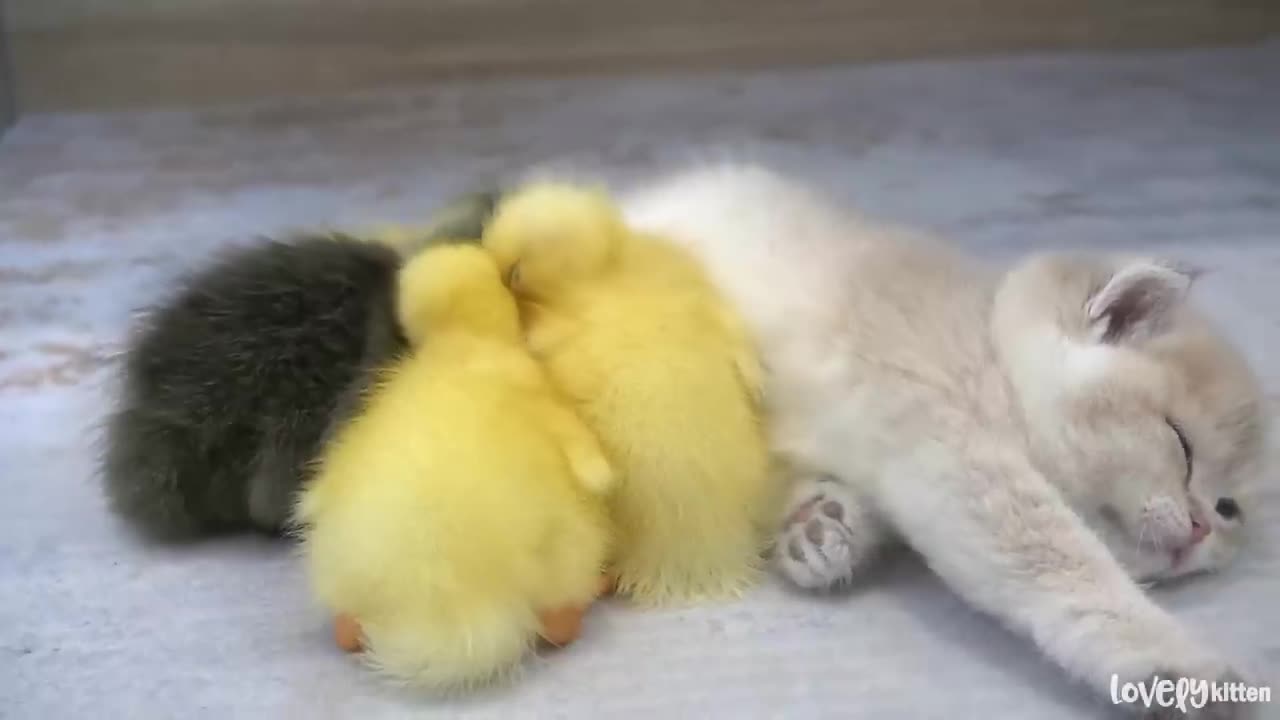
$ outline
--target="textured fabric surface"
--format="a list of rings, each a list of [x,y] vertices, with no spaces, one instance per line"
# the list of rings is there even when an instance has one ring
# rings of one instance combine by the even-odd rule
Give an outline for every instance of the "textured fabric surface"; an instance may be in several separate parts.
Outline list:
[[[1068,56],[685,77],[528,82],[193,112],[25,117],[0,145],[0,718],[183,718],[600,717],[1080,718],[1103,713],[1103,705],[1063,680],[1025,643],[960,603],[911,556],[895,557],[859,591],[841,597],[809,598],[772,583],[736,604],[644,613],[610,601],[591,614],[583,641],[536,664],[517,687],[464,700],[436,702],[383,686],[332,647],[326,618],[310,604],[288,545],[248,537],[176,549],[143,546],[107,515],[94,472],[96,434],[130,312],[160,294],[168,280],[219,246],[293,228],[419,222],[448,197],[544,163],[584,165],[623,179],[698,158],[742,154],[825,183],[873,213],[935,229],[994,262],[1034,248],[1099,247],[1146,249],[1191,260],[1209,269],[1195,293],[1245,349],[1265,381],[1273,409],[1280,392],[1280,43],[1244,49],[1117,56]],[[1263,679],[1280,686],[1280,477],[1271,471],[1265,506],[1251,514],[1258,538],[1228,573],[1156,592],[1156,599]]]

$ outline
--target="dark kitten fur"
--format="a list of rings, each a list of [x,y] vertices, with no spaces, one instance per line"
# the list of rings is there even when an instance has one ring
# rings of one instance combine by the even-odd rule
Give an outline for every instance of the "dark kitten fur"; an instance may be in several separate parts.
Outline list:
[[[331,425],[358,410],[358,401],[373,372],[405,347],[394,316],[395,274],[400,263],[396,252],[386,247],[341,236],[310,236],[288,242],[268,241],[232,251],[186,280],[176,294],[143,322],[126,355],[120,404],[108,419],[104,468],[106,492],[115,511],[151,536],[173,539],[251,528],[278,534],[285,529],[295,491],[306,478]]]

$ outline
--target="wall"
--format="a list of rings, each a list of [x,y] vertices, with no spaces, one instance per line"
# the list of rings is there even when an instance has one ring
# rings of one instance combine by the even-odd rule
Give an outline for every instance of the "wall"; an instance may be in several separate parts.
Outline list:
[[[16,120],[16,104],[14,82],[11,67],[8,36],[6,30],[6,23],[5,19],[6,11],[4,0],[0,0],[0,136]]]
[[[818,63],[1047,50],[1165,47],[1252,42],[1280,31],[1280,0],[231,0],[22,0],[11,9],[19,99],[25,110],[47,110],[200,103],[419,85],[447,78],[524,73],[594,72],[788,63]]]

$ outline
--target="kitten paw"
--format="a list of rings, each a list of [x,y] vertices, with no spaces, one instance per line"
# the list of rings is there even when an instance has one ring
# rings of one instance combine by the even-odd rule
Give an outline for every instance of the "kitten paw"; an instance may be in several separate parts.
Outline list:
[[[812,590],[833,588],[849,583],[858,569],[864,567],[874,555],[876,544],[876,531],[870,522],[860,523],[862,512],[846,490],[830,479],[814,483],[815,493],[799,504],[787,519],[775,547],[776,563],[781,574],[799,587]]]

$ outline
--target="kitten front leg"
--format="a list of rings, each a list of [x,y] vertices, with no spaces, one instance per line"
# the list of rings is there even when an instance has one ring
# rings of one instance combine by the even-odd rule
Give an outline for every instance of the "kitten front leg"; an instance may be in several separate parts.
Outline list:
[[[828,589],[847,584],[873,561],[884,540],[885,530],[864,499],[858,496],[854,490],[832,476],[820,474],[806,474],[796,480],[782,529],[775,545],[775,564],[782,575],[800,588],[813,590]]]
[[[280,534],[287,530],[296,494],[309,471],[306,458],[285,443],[275,443],[268,441],[259,452],[259,456],[248,479],[246,503],[249,517],[254,526],[258,529],[271,534]]]
[[[1054,489],[1019,452],[1010,450],[1001,438],[970,438],[950,445],[945,441],[911,449],[889,464],[876,489],[878,502],[897,531],[922,555],[937,574],[972,605],[997,617],[1013,630],[1029,635],[1049,658],[1109,700],[1112,674],[1121,682],[1184,677],[1214,681],[1234,676],[1228,664],[1188,633],[1177,620],[1150,601]],[[1221,707],[1201,709],[1199,717],[1238,717],[1239,708]]]

